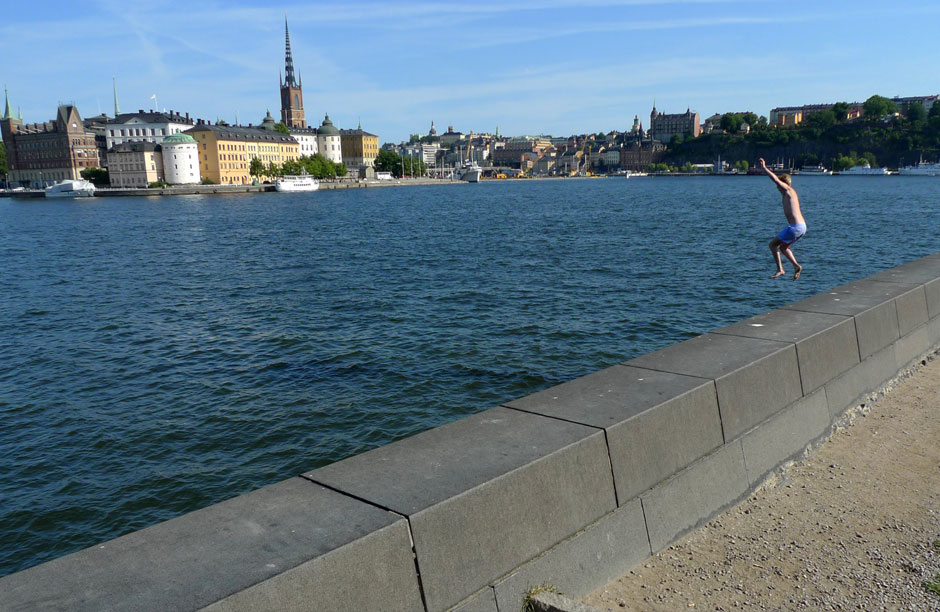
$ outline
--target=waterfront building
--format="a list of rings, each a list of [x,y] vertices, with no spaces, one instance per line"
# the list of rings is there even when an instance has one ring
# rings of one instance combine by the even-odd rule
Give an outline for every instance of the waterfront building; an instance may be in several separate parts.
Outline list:
[[[303,106],[302,81],[299,77],[295,78],[287,20],[285,14],[285,74],[280,78],[281,112],[282,122],[289,128],[306,128],[305,114]]]
[[[532,174],[540,176],[546,176],[553,173],[554,171],[558,156],[558,151],[554,146],[542,152],[533,165]]]
[[[107,124],[109,117],[103,113],[96,116],[84,119],[83,123],[85,130],[94,134],[96,146],[98,150],[99,165],[103,168],[107,168],[107,156],[108,152],[107,141]]]
[[[199,169],[198,145],[195,139],[188,134],[178,133],[165,138],[161,144],[165,182],[172,185],[198,184],[201,180]]]
[[[147,141],[134,141],[116,145],[108,151],[108,159],[109,179],[112,187],[121,188],[145,188],[155,182],[164,181],[164,165],[162,145]]]
[[[194,124],[194,120],[189,117],[189,112],[184,115],[172,110],[165,112],[145,111],[141,109],[134,113],[124,113],[107,120],[106,126],[106,144],[108,151],[117,145],[129,142],[150,142],[159,145],[165,137],[190,129]]]
[[[316,129],[309,127],[287,127],[288,131],[293,138],[298,142],[300,155],[310,157],[318,153],[317,136]],[[276,132],[276,122],[268,110],[260,125],[260,128],[268,131]]]
[[[6,150],[8,167],[8,183],[25,186],[40,187],[65,179],[80,179],[82,169],[99,167],[99,157],[94,133],[86,130],[78,109],[73,105],[59,105],[56,119],[42,123],[25,124],[20,117],[13,117],[7,93],[4,113],[0,121],[0,134]]]
[[[260,128],[209,124],[201,121],[185,132],[195,139],[198,146],[199,164],[200,175],[216,184],[250,184],[254,178],[250,174],[250,164],[252,159],[260,159],[266,166],[272,163],[280,166],[286,161],[299,159],[300,155],[298,142],[291,136],[278,132]]]
[[[379,141],[376,135],[363,131],[360,123],[356,130],[340,130],[341,148],[343,162],[350,171],[354,171],[359,168],[366,167],[372,167],[379,151]]]
[[[327,159],[337,164],[342,163],[343,159],[342,150],[342,141],[340,131],[334,125],[326,113],[324,120],[319,128],[317,128],[317,144],[320,154]]]
[[[648,137],[646,138],[626,139],[624,145],[619,149],[620,157],[620,166],[622,170],[641,172],[645,171],[649,165],[661,162],[666,152],[666,144]]]
[[[523,136],[509,139],[501,148],[495,148],[491,152],[493,166],[503,166],[515,168],[522,168],[523,158],[530,159],[529,154],[534,154],[533,162],[545,150],[552,146],[552,142],[550,138],[542,136]]]
[[[662,142],[670,142],[676,135],[698,137],[701,132],[700,118],[699,114],[688,109],[685,113],[677,114],[669,114],[659,113],[654,104],[650,117],[650,127],[649,131],[653,138]]]

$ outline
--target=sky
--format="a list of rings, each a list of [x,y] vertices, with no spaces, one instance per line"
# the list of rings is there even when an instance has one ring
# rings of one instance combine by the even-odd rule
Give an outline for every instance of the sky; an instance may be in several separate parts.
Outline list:
[[[940,3],[935,0],[854,1],[762,0],[553,0],[526,2],[415,0],[405,2],[317,1],[275,5],[255,0],[156,2],[35,0],[29,3],[6,0],[0,30],[0,81],[27,123],[51,120],[59,103],[75,103],[83,117],[114,112],[112,83],[116,85],[121,112],[160,108],[214,121],[259,124],[268,109],[279,119],[279,72],[284,71],[284,17],[288,19],[295,70],[302,80],[307,123],[317,126],[327,112],[338,128],[361,128],[379,136],[380,143],[405,141],[411,133],[427,134],[432,121],[440,134],[450,126],[462,132],[563,136],[630,129],[636,114],[647,128],[652,106],[665,113],[699,112],[703,119],[715,113],[752,111],[766,116],[773,107],[865,99],[876,93],[887,97],[938,94]]]

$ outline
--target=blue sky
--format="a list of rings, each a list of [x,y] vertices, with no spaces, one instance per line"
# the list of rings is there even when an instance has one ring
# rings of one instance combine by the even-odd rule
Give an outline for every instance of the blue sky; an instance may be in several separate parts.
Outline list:
[[[415,0],[408,2],[295,2],[274,7],[263,1],[144,2],[39,0],[6,7],[0,27],[1,80],[27,123],[52,119],[58,102],[74,102],[84,116],[113,112],[112,77],[116,78],[122,112],[158,105],[206,119],[258,123],[268,109],[279,117],[278,72],[284,68],[284,12],[289,21],[295,67],[303,80],[307,122],[318,125],[327,111],[340,128],[362,126],[385,142],[399,142],[414,132],[426,133],[432,120],[440,133],[449,125],[460,131],[566,135],[629,128],[636,113],[647,126],[653,100],[661,112],[683,112],[689,107],[706,117],[716,112],[751,110],[765,116],[773,106],[865,99],[871,95],[923,95],[940,93],[939,3],[934,0],[776,1],[675,1],[609,0],[521,2]]]

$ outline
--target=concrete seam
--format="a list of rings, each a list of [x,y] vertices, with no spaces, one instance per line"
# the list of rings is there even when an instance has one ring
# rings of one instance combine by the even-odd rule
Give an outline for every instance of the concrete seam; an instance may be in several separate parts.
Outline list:
[[[715,396],[716,405],[718,410],[719,422],[721,428],[722,438],[722,444],[726,444],[727,442],[725,430],[722,413],[721,404],[719,396],[717,389],[717,380],[712,379],[712,383]]]
[[[649,530],[648,520],[646,515],[644,502],[642,496],[638,497],[640,502],[642,515],[643,515],[644,525],[646,532],[650,556],[652,556],[653,552],[652,548],[650,535]]]
[[[743,435],[736,441],[740,444],[742,463],[744,467],[745,471],[745,475],[747,482],[748,488],[751,488],[753,483],[752,482],[747,464],[746,455],[743,448]],[[766,420],[769,421],[772,417],[771,417]],[[756,431],[757,427],[754,428]]]
[[[414,564],[416,575],[417,584],[423,607],[426,612],[430,611],[429,610],[426,599],[425,588],[423,584],[422,576],[418,559],[410,518],[405,517],[408,527]]]
[[[620,508],[619,495],[617,489],[617,483],[612,464],[611,450],[610,447],[607,430],[604,429],[605,444],[607,449],[608,465],[610,469],[611,481],[612,482],[615,500],[615,508]]]

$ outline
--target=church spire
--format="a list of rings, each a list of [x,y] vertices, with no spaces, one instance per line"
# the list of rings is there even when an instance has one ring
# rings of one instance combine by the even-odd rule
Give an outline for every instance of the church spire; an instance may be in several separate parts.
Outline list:
[[[120,111],[118,102],[118,98],[116,90],[116,81],[113,76],[113,87],[114,105],[114,109],[115,117],[120,116]]]
[[[7,88],[5,87],[5,110],[2,119],[12,119],[11,107]]]
[[[294,77],[294,69],[291,50],[286,12],[285,13],[285,40],[286,44],[285,63],[285,80],[284,84],[288,86],[297,86]]]

